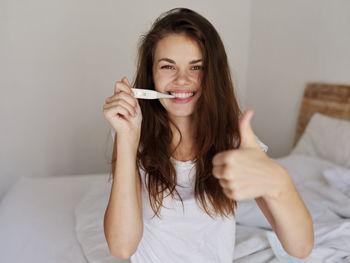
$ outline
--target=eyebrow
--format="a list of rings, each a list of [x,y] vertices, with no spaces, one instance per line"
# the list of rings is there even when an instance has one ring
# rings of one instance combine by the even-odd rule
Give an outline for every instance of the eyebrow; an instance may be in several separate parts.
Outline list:
[[[162,61],[164,61],[174,64],[176,64],[174,60],[167,58],[162,58],[158,60],[158,63]],[[195,63],[201,62],[204,60],[202,59],[196,59],[198,60],[194,60],[190,61],[189,65],[190,64],[197,64]]]

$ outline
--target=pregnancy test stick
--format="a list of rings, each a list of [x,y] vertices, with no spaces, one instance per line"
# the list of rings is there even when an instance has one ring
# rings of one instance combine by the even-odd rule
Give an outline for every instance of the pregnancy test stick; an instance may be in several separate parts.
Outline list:
[[[134,97],[140,99],[151,99],[168,98],[175,98],[175,96],[158,92],[154,90],[142,89],[136,89],[132,88],[133,94],[134,92]]]

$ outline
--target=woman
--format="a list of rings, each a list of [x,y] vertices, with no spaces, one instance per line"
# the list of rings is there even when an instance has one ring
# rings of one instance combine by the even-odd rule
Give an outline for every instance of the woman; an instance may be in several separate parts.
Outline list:
[[[202,16],[188,9],[173,9],[158,18],[148,33],[143,37],[139,50],[139,60],[134,88],[150,89],[174,95],[176,99],[138,100],[134,98],[130,83],[124,78],[115,84],[114,95],[106,99],[104,115],[116,132],[112,163],[113,183],[104,223],[106,240],[112,253],[119,258],[131,258],[132,262],[233,262],[235,236],[235,224],[234,213],[237,200],[254,198],[273,228],[286,251],[293,256],[304,258],[309,254],[313,246],[313,231],[311,217],[297,192],[287,171],[271,159],[262,151],[250,126],[250,120],[253,114],[251,110],[241,115],[235,96],[224,46],[214,27]]]

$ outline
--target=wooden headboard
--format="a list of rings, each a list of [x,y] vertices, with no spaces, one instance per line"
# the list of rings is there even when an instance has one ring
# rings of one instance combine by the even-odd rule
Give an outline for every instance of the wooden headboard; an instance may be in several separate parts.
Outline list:
[[[299,114],[294,144],[295,146],[296,144],[303,133],[309,121],[314,113],[317,112],[328,116],[333,117],[340,119],[350,120],[350,85],[327,84],[325,83],[308,83],[305,89],[304,95],[300,109]]]

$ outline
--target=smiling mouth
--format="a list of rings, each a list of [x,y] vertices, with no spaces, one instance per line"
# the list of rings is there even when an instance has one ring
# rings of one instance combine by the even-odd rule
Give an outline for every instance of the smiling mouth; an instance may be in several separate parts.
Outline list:
[[[180,92],[182,93],[178,92],[169,92],[167,93],[176,97],[174,98],[178,98],[183,99],[191,97],[195,95],[197,93],[195,92]]]

